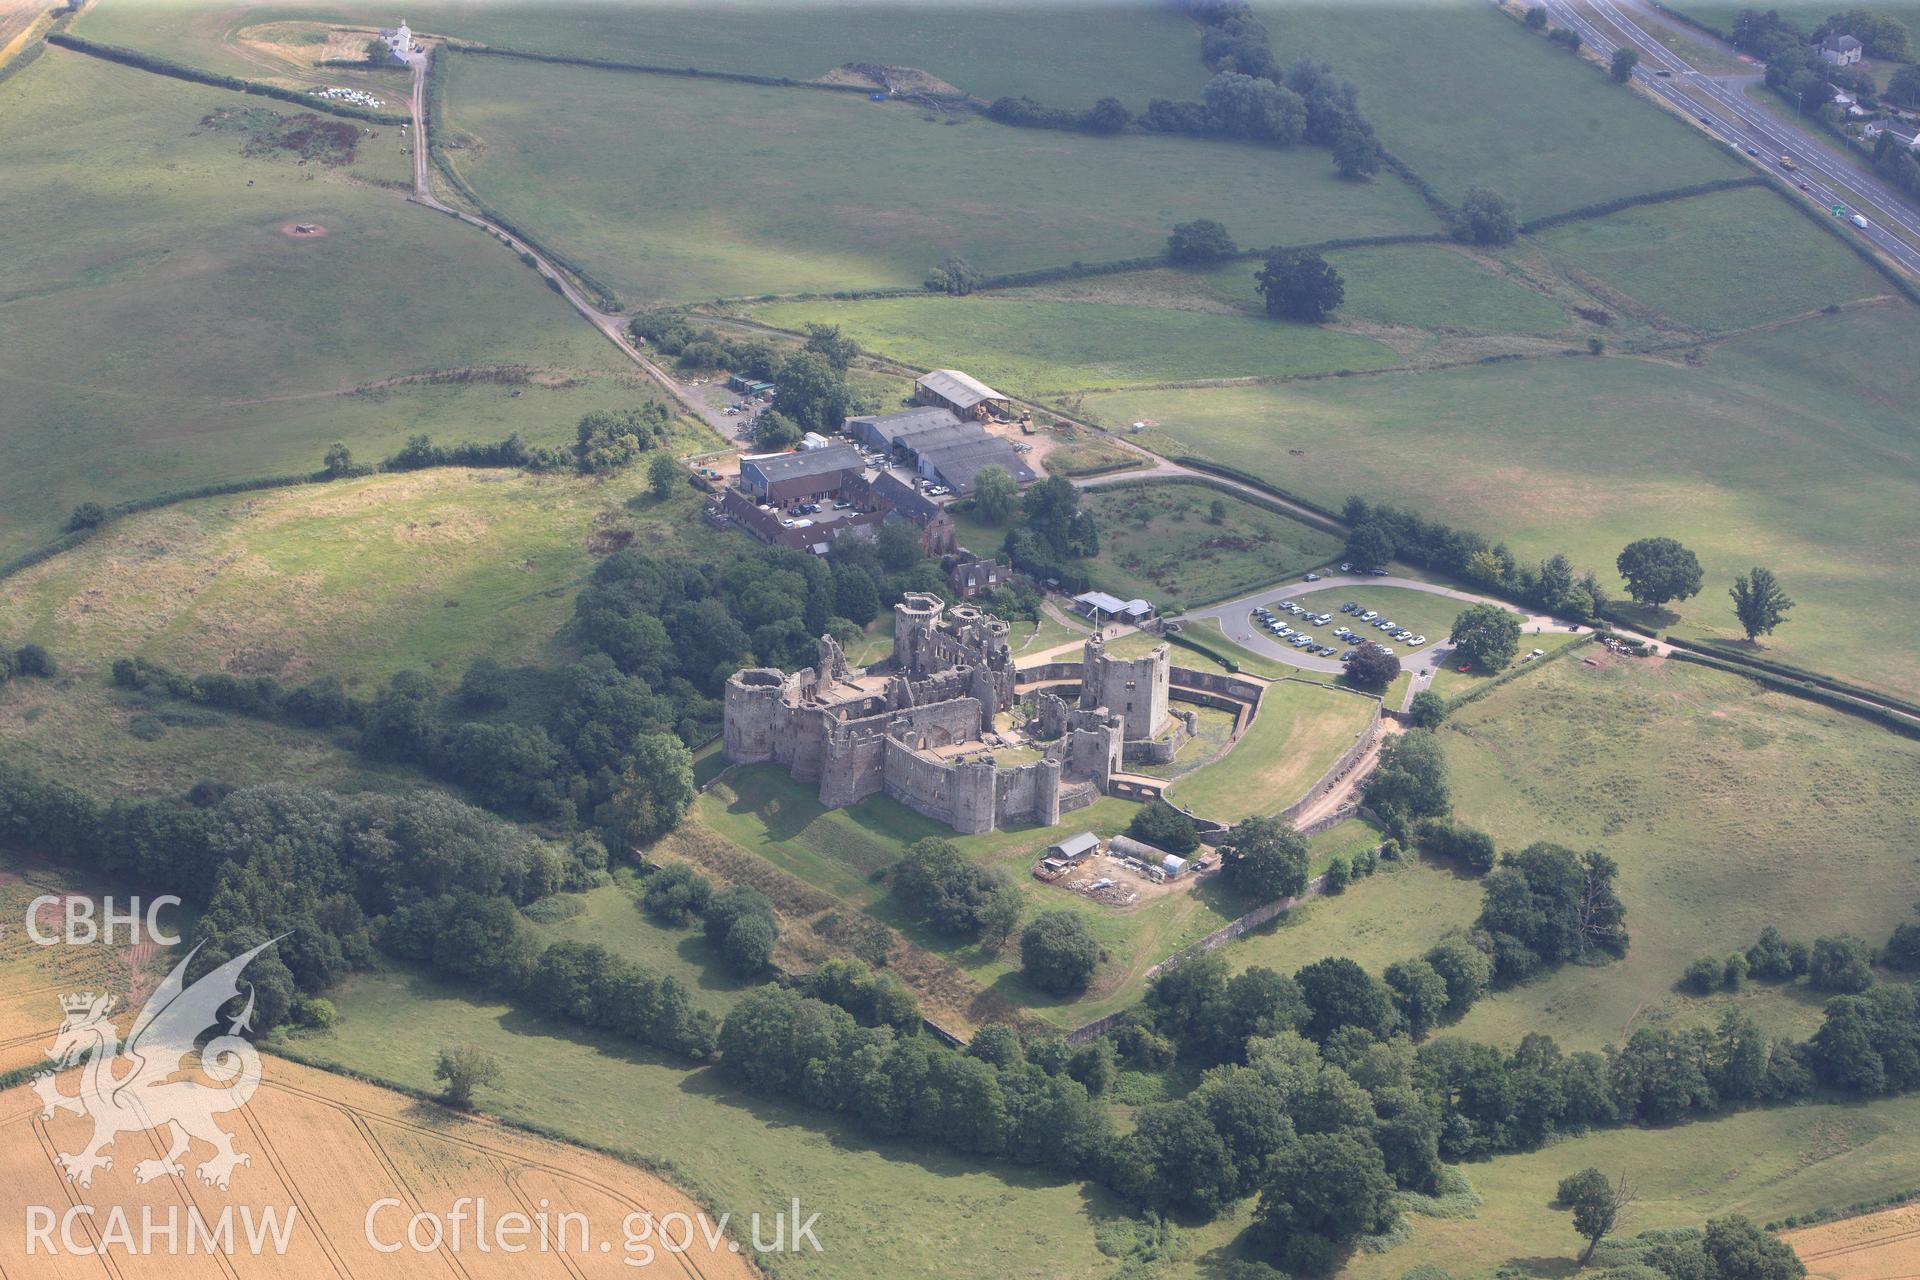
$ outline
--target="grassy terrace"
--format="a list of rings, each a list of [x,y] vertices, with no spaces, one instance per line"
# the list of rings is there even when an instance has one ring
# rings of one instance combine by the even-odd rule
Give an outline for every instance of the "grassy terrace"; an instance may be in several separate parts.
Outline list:
[[[1268,686],[1252,724],[1231,751],[1217,763],[1173,784],[1168,796],[1196,814],[1223,821],[1235,821],[1255,814],[1276,812],[1298,800],[1338,757],[1358,739],[1373,709],[1371,698],[1296,679]]]
[[[1399,362],[1395,351],[1371,339],[1317,326],[1172,306],[1094,304],[990,294],[958,298],[904,298],[851,302],[789,302],[756,307],[751,314],[759,321],[796,330],[807,321],[837,324],[866,349],[921,367],[940,367],[963,352],[967,370],[996,386],[1041,395],[1178,380],[1301,374],[1387,367]]]
[[[1898,355],[1911,341],[1912,311],[1887,305],[1754,333],[1718,345],[1701,363],[1573,357],[1287,385],[1109,393],[1088,398],[1088,409],[1108,423],[1153,420],[1141,441],[1163,451],[1210,456],[1330,506],[1357,492],[1505,540],[1524,558],[1566,551],[1578,564],[1607,572],[1624,543],[1653,533],[1674,536],[1699,552],[1707,586],[1661,626],[1696,635],[1737,636],[1724,589],[1733,576],[1758,562],[1775,570],[1800,606],[1766,647],[1787,660],[1899,689],[1920,683],[1920,652],[1900,639],[1920,628],[1920,605],[1903,589],[1920,534],[1889,514],[1902,508],[1916,479],[1905,406],[1920,392],[1920,373]]]
[[[1680,663],[1607,658],[1599,668],[1564,660],[1496,691],[1453,716],[1442,729],[1460,818],[1492,832],[1504,848],[1546,837],[1577,848],[1602,847],[1617,860],[1633,945],[1623,961],[1600,968],[1572,968],[1482,1003],[1460,1026],[1461,1034],[1510,1044],[1528,1030],[1546,1031],[1564,1044],[1589,1046],[1615,1040],[1647,1022],[1705,1023],[1736,1003],[1781,1032],[1805,1035],[1817,1024],[1821,998],[1804,990],[1753,984],[1744,993],[1700,999],[1675,993],[1674,986],[1689,959],[1745,948],[1768,922],[1804,939],[1845,930],[1879,944],[1920,898],[1920,744],[1815,705],[1767,692],[1750,682]]]
[[[1342,234],[1431,230],[1433,218],[1405,186],[1342,184],[1321,152],[1160,137],[1100,139],[1064,132],[1010,129],[970,115],[946,126],[903,104],[873,104],[857,96],[680,80],[466,57],[449,65],[450,124],[484,144],[461,158],[463,171],[481,195],[638,301],[663,301],[897,285],[917,288],[929,267],[955,252],[989,273],[1156,252],[1172,224],[1232,204],[1249,210],[1237,232],[1253,242],[1279,242]],[[994,173],[991,188],[955,186],[951,174]],[[938,201],[923,198],[930,185],[944,190]]]
[[[0,167],[9,177],[0,194],[0,322],[10,335],[0,355],[0,400],[9,406],[0,442],[0,560],[54,536],[79,501],[112,502],[218,481],[315,469],[335,438],[371,461],[423,431],[442,439],[501,438],[516,430],[532,443],[560,443],[587,410],[636,404],[647,393],[627,384],[618,356],[514,258],[475,232],[406,204],[376,183],[403,184],[406,160],[391,129],[361,140],[359,160],[337,168],[241,154],[242,137],[197,128],[208,112],[263,102],[54,50],[0,86]],[[515,386],[464,380],[468,369],[524,365],[527,379]],[[326,236],[297,242],[280,229],[296,221],[324,225]]]
[[[605,480],[448,468],[199,500],[119,520],[80,546],[0,583],[0,642],[43,642],[67,663],[105,667],[113,658],[136,653],[187,671],[228,670],[297,680],[328,672],[363,690],[401,668],[437,669],[452,678],[483,653],[509,663],[547,656],[572,609],[571,594],[601,555],[635,535],[694,557],[714,541],[698,534],[698,497],[685,488],[664,501],[647,495],[641,467]]]

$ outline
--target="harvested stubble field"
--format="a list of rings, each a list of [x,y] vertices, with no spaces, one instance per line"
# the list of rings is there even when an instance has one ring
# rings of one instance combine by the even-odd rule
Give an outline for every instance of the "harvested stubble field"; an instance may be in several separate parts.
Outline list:
[[[1811,1280],[1904,1280],[1920,1273],[1920,1204],[1910,1204],[1787,1233],[1785,1237],[1807,1268]]]
[[[246,1106],[220,1121],[252,1163],[236,1170],[224,1195],[188,1179],[135,1184],[135,1160],[159,1156],[166,1144],[158,1134],[126,1133],[111,1148],[117,1159],[82,1192],[64,1183],[50,1152],[80,1150],[91,1128],[86,1119],[64,1113],[39,1121],[39,1102],[25,1085],[0,1095],[0,1183],[9,1204],[92,1205],[99,1223],[117,1206],[137,1221],[141,1205],[152,1205],[163,1222],[170,1205],[211,1222],[232,1205],[237,1231],[245,1213],[279,1212],[290,1224],[285,1251],[251,1259],[242,1246],[230,1263],[241,1276],[426,1277],[457,1273],[580,1280],[634,1273],[622,1263],[627,1215],[699,1214],[702,1206],[658,1176],[606,1155],[552,1141],[276,1056],[263,1059],[263,1081]],[[420,1211],[445,1219],[463,1197],[486,1197],[489,1214],[576,1214],[564,1250],[532,1247],[510,1258],[478,1251],[471,1221],[461,1248],[383,1253],[374,1244],[404,1241],[408,1215]],[[0,1259],[11,1271],[79,1277],[117,1274],[97,1258],[29,1259],[20,1216],[10,1214],[0,1226]],[[685,1256],[658,1251],[652,1274],[716,1280],[757,1274],[723,1239],[716,1250],[700,1242]],[[396,1202],[374,1219],[373,1240],[366,1225],[370,1209],[382,1199]],[[207,1154],[202,1145],[187,1155],[188,1165]]]

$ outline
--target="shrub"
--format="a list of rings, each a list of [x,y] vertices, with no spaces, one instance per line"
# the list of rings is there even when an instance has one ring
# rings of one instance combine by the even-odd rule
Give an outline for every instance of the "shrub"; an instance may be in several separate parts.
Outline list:
[[[1099,951],[1097,943],[1078,914],[1070,911],[1053,911],[1040,914],[1021,934],[1022,971],[1028,981],[1041,990],[1054,995],[1069,995],[1084,989],[1098,961]]]
[[[1725,963],[1712,957],[1700,957],[1691,962],[1686,968],[1683,977],[1683,983],[1687,990],[1697,995],[1708,995],[1720,988],[1725,971]]]
[[[71,513],[67,526],[70,531],[77,531],[95,528],[105,522],[107,515],[105,507],[98,502],[88,501],[77,505]]]
[[[1175,854],[1185,855],[1199,845],[1199,833],[1194,821],[1186,814],[1161,799],[1155,799],[1136,813],[1127,828],[1127,834],[1133,838]]]
[[[675,863],[658,870],[647,881],[640,901],[648,914],[665,923],[684,925],[707,910],[712,894],[711,883],[686,864]]]
[[[1807,971],[1810,985],[1816,990],[1842,994],[1856,994],[1866,990],[1873,982],[1870,950],[1864,941],[1850,935],[1818,938],[1813,946]]]

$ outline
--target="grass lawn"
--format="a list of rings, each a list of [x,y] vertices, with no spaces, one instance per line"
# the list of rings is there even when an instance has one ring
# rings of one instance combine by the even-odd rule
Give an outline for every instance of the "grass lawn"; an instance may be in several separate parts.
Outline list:
[[[1363,852],[1377,848],[1386,837],[1384,831],[1365,818],[1355,817],[1309,838],[1310,870],[1316,875],[1324,871],[1335,857],[1351,858]]]
[[[1555,227],[1537,238],[1561,263],[1625,293],[1636,303],[1706,332],[1719,332],[1813,311],[1826,306],[1890,293],[1888,282],[1829,237],[1814,232],[1778,195],[1766,190],[1744,189],[1705,197],[1636,208],[1603,218]]]
[[[952,1275],[952,1259],[992,1238],[996,1274],[1051,1280],[1091,1280],[1112,1270],[1093,1245],[1094,1222],[1121,1209],[1107,1194],[1077,1182],[1054,1181],[1010,1164],[981,1162],[870,1139],[818,1112],[740,1093],[710,1068],[690,1068],[613,1038],[574,1033],[505,1005],[418,975],[393,972],[359,976],[331,994],[343,1014],[337,1029],[299,1042],[300,1055],[432,1092],[435,1054],[445,1044],[475,1044],[499,1059],[503,1076],[484,1096],[487,1111],[660,1164],[677,1183],[735,1216],[787,1206],[793,1195],[823,1214],[817,1231],[824,1249],[783,1258],[781,1276],[860,1279],[876,1275],[933,1278]]]
[[[956,365],[1002,389],[1032,396],[1171,381],[1385,368],[1400,362],[1394,350],[1368,339],[1319,326],[1173,307],[1106,305],[1020,299],[990,294],[959,298],[895,298],[853,302],[785,302],[754,308],[754,319],[796,331],[805,322],[835,323],[867,349],[923,368]]]
[[[1148,764],[1136,762],[1129,765],[1129,771],[1155,777],[1171,779],[1183,776],[1211,761],[1226,744],[1230,736],[1236,719],[1235,714],[1222,709],[1182,704],[1178,709],[1194,712],[1198,720],[1194,736],[1181,746],[1170,761],[1163,764]]]
[[[1224,952],[1236,970],[1259,965],[1287,974],[1326,957],[1345,956],[1376,975],[1388,965],[1423,953],[1437,938],[1469,929],[1481,908],[1480,885],[1457,876],[1450,870],[1415,861],[1382,861],[1373,876],[1354,881],[1343,894],[1313,898],[1272,922],[1230,943]],[[1363,848],[1377,843],[1380,837],[1363,824],[1349,821],[1314,839],[1315,871],[1337,854],[1351,857],[1356,839]]]
[[[1268,686],[1252,724],[1223,759],[1173,784],[1168,795],[1193,813],[1223,821],[1237,821],[1250,815],[1275,813],[1300,799],[1325,770],[1359,738],[1375,705],[1370,698],[1298,679]]]
[[[1149,136],[1100,139],[1067,132],[1011,129],[972,115],[949,127],[923,120],[915,108],[849,96],[537,65],[468,56],[451,61],[448,77],[449,126],[478,138],[478,149],[459,153],[465,175],[484,197],[639,303],[894,285],[915,287],[941,257],[956,253],[990,273],[1157,252],[1172,224],[1229,207],[1246,209],[1234,231],[1252,241],[1273,242],[1432,228],[1433,218],[1403,184],[1343,184],[1317,148],[1276,151],[1244,144]],[[988,183],[955,185],[954,173],[991,173]]]
[[[1482,672],[1478,668],[1463,673],[1457,669],[1458,663],[1442,666],[1435,674],[1428,688],[1444,698],[1454,698],[1470,692],[1499,673]],[[1538,662],[1581,640],[1579,636],[1557,633],[1523,633],[1519,654],[1515,660],[1515,666],[1527,661]],[[1527,656],[1535,647],[1544,651],[1541,657],[1529,659]]]
[[[405,157],[382,159],[395,131],[362,140],[360,161],[336,168],[242,155],[240,137],[197,127],[210,111],[264,101],[52,50],[0,86],[0,114],[10,122],[0,139],[0,256],[1,398],[8,428],[0,434],[0,559],[53,537],[79,501],[115,501],[243,477],[314,470],[331,441],[344,440],[364,461],[382,457],[419,431],[444,439],[498,439],[514,431],[540,445],[568,440],[581,413],[645,401],[623,359],[508,254],[476,232],[409,204],[368,180],[403,182]],[[464,370],[522,368],[519,385],[466,381]],[[296,241],[280,229],[297,221],[324,225],[326,236]]]
[[[1126,599],[1143,596],[1167,612],[1230,598],[1324,562],[1341,548],[1336,537],[1266,507],[1207,485],[1179,482],[1154,483],[1095,489],[1085,495],[1082,505],[1093,513],[1101,536],[1101,555],[1085,567],[1096,587]],[[1225,506],[1225,516],[1216,523],[1209,512],[1216,500]]]
[[[881,795],[839,810],[822,810],[812,786],[796,783],[777,765],[757,765],[739,769],[695,802],[693,820],[736,846],[886,924],[966,976],[976,997],[969,1003],[935,1011],[974,1023],[1002,1009],[1023,1010],[1068,1029],[1137,1000],[1148,967],[1231,920],[1247,908],[1210,881],[1199,882],[1191,891],[1146,898],[1132,907],[1116,908],[1031,879],[1030,866],[1051,841],[1083,829],[1107,836],[1122,830],[1136,810],[1131,802],[1106,797],[1066,817],[1060,826],[961,836]],[[1079,912],[1107,953],[1088,992],[1077,998],[1059,998],[1035,991],[1020,978],[1017,942],[997,951],[944,937],[905,915],[888,892],[882,877],[912,842],[929,835],[949,839],[975,860],[1003,868],[1028,901],[1028,916],[1047,909]]]
[[[1920,631],[1920,604],[1906,588],[1920,545],[1920,526],[1888,517],[1906,506],[1920,470],[1912,450],[1909,406],[1920,397],[1920,371],[1908,359],[1915,313],[1889,305],[1809,320],[1727,341],[1692,365],[1645,359],[1552,358],[1441,371],[1265,386],[1111,393],[1088,397],[1088,409],[1108,423],[1154,420],[1141,442],[1169,453],[1195,453],[1254,472],[1310,499],[1336,507],[1355,492],[1505,541],[1524,559],[1563,552],[1613,585],[1612,564],[1626,542],[1656,534],[1676,537],[1697,552],[1706,571],[1705,588],[1662,628],[1728,639],[1737,634],[1725,585],[1755,563],[1773,568],[1799,606],[1764,647],[1788,661],[1892,688],[1920,686],[1920,652],[1906,638]]]
[[[115,521],[82,545],[0,583],[0,642],[43,642],[62,662],[103,668],[115,657],[138,654],[189,672],[226,670],[296,681],[331,672],[364,692],[397,669],[425,668],[455,679],[481,653],[510,664],[552,655],[555,634],[572,615],[572,595],[597,558],[637,532],[654,548],[697,558],[716,544],[697,521],[698,496],[683,487],[665,501],[646,494],[642,467],[604,480],[505,471],[447,468],[192,501]]]
[[[654,973],[673,976],[686,985],[695,1004],[723,1018],[739,994],[757,984],[734,977],[707,942],[699,922],[681,929],[662,925],[640,909],[638,895],[641,881],[631,871],[616,871],[617,881],[584,894],[564,896],[580,904],[581,913],[564,920],[531,926],[545,943],[570,941],[596,943]]]
[[[1473,185],[1487,185],[1514,198],[1524,219],[1619,196],[1737,175],[1746,171],[1686,125],[1608,81],[1603,70],[1569,55],[1490,7],[1445,2],[1384,6],[1262,0],[1254,6],[1286,62],[1299,57],[1324,60],[1360,86],[1362,110],[1374,123],[1384,144],[1455,202]]]
[[[1083,107],[1114,93],[1139,110],[1149,97],[1195,97],[1209,74],[1199,58],[1198,29],[1175,10],[1139,1],[1109,7],[1095,23],[1077,6],[1020,7],[1005,3],[940,6],[894,2],[812,6],[788,2],[712,5],[673,2],[637,7],[574,3],[527,5],[463,0],[425,0],[406,11],[415,32],[451,35],[503,47],[616,60],[813,80],[851,61],[919,68],[981,98],[1026,93],[1063,106]],[[358,1],[320,5],[182,4],[177,0],[151,0],[133,7],[111,6],[85,14],[78,33],[98,40],[142,48],[239,75],[262,75],[260,61],[231,47],[229,37],[273,17],[300,17],[383,26],[393,22],[389,7]]]
[[[1672,990],[1688,960],[1745,948],[1769,922],[1800,939],[1851,931],[1878,946],[1920,899],[1920,746],[1861,720],[1767,691],[1745,680],[1672,661],[1604,659],[1599,669],[1565,659],[1461,709],[1442,728],[1459,818],[1492,833],[1504,849],[1547,838],[1578,848],[1601,847],[1617,860],[1632,944],[1626,959],[1598,968],[1573,967],[1483,1002],[1459,1025],[1460,1034],[1507,1044],[1535,1029],[1582,1048],[1618,1041],[1640,1024],[1709,1022],[1735,1002],[1783,1033],[1806,1035],[1817,1025],[1821,999],[1803,991],[1752,984],[1742,994],[1699,1000]]]

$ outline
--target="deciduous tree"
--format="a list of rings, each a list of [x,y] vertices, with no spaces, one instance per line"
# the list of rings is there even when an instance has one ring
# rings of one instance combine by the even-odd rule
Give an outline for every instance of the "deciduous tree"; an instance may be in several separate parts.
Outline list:
[[[1730,591],[1737,616],[1749,641],[1763,634],[1770,634],[1784,621],[1786,612],[1794,606],[1770,570],[1755,565],[1748,573],[1737,577]]]

